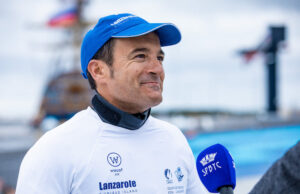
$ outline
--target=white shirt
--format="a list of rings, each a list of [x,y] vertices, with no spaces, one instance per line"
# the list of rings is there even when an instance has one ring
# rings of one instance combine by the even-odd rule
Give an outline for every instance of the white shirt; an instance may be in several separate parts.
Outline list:
[[[162,121],[150,116],[144,125],[140,128],[136,130],[130,130],[112,125],[102,122],[96,112],[90,108],[78,113],[68,121],[54,129],[46,133],[28,152],[24,158],[21,165],[17,186],[16,194],[123,194],[131,193],[136,194],[169,194],[173,193],[194,194],[198,194],[205,193],[196,171],[195,162],[192,152],[184,136],[178,128],[166,122]]]

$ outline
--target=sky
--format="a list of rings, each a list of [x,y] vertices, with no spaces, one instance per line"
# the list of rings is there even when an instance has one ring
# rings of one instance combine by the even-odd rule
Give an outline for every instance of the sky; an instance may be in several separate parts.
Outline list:
[[[270,25],[285,25],[287,29],[287,40],[284,48],[280,50],[278,73],[279,106],[282,111],[300,110],[300,8],[300,2],[296,0],[254,0],[250,1],[218,0],[205,1],[201,0],[159,0],[145,1],[129,0],[125,2],[120,0],[101,1],[97,0],[91,0],[86,6],[84,15],[87,20],[96,22],[100,17],[110,14],[129,12],[142,17],[151,22],[167,22],[174,23],[180,30],[182,34],[182,40],[178,45],[162,48],[166,54],[164,65],[166,76],[163,96],[164,100],[155,110],[185,109],[202,110],[225,110],[241,112],[253,111],[258,112],[265,112],[266,69],[263,56],[257,56],[250,64],[245,64],[244,60],[237,54],[240,49],[253,48],[266,37]],[[49,18],[62,8],[62,2],[70,4],[71,0],[25,0],[12,0],[8,1],[0,0],[0,68],[0,118],[8,119],[19,118],[31,118],[37,111],[47,80],[55,70],[53,64],[56,58],[62,56],[65,68],[69,68],[70,49],[53,49],[54,44],[64,44],[68,37],[61,30],[49,29],[45,24]]]

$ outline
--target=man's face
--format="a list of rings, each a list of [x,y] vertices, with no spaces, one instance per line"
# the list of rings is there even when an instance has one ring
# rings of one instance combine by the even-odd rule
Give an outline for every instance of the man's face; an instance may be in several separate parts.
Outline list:
[[[101,92],[101,88],[99,89],[100,94],[113,105],[124,111],[131,113],[143,112],[149,108],[159,104],[162,100],[162,95],[164,76],[164,71],[162,64],[164,57],[163,51],[161,50],[159,38],[154,32],[142,36],[129,38],[116,39],[113,52],[113,64],[111,68],[111,74],[107,79],[106,86],[106,90]]]

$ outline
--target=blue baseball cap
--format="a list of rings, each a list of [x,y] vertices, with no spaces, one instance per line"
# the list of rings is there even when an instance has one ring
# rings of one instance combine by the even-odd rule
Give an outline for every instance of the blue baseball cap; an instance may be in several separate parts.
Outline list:
[[[137,16],[127,13],[115,15],[110,15],[99,19],[99,20],[95,27],[89,31],[88,31],[83,40],[81,48],[81,62],[82,74],[87,80],[87,68],[89,62],[100,48],[111,38],[125,38],[141,36],[149,33],[155,31],[159,37],[161,46],[167,46],[177,44],[181,39],[181,35],[179,30],[174,24],[168,23],[149,23],[145,20]]]

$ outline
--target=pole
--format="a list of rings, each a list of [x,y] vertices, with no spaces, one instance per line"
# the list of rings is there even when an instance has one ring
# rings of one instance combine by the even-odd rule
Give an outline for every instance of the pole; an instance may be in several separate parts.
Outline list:
[[[266,55],[267,56],[266,65],[267,71],[266,69],[267,75],[267,111],[271,113],[276,113],[278,109],[277,105],[278,100],[277,95],[277,52],[275,51],[276,52],[271,52]]]

